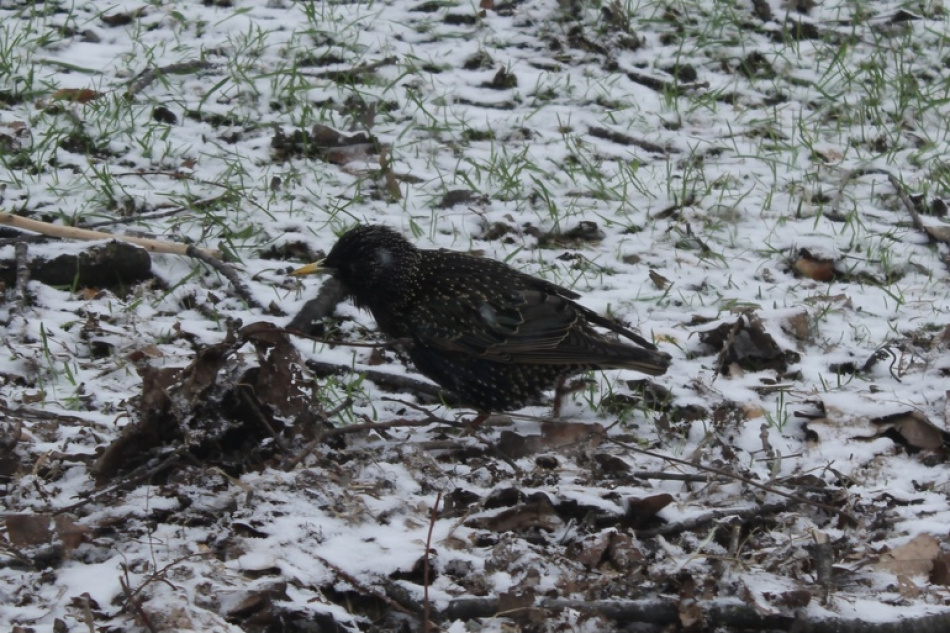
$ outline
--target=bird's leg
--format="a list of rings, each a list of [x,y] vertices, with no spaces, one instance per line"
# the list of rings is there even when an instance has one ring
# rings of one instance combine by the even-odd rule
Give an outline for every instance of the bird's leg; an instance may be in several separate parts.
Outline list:
[[[484,421],[490,417],[490,412],[478,412],[476,416],[470,420],[465,421],[465,426],[473,430],[478,428]]]
[[[569,376],[565,375],[558,378],[555,387],[554,401],[552,411],[552,416],[555,420],[560,419],[561,413],[561,409],[564,397],[585,388],[588,383],[588,379],[582,378],[568,382]]]

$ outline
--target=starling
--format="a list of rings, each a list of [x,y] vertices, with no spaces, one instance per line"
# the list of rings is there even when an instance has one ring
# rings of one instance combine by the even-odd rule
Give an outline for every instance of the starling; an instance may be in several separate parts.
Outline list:
[[[370,311],[384,335],[407,342],[407,353],[418,370],[455,395],[460,402],[484,413],[517,409],[574,374],[588,370],[614,368],[634,369],[653,376],[666,372],[671,358],[634,332],[572,301],[580,296],[571,290],[517,271],[503,263],[448,250],[421,250],[395,231],[383,226],[364,224],[345,233],[323,261],[295,270],[295,275],[329,272],[340,280],[357,306]],[[602,327],[635,342],[637,347],[610,340],[593,328]]]

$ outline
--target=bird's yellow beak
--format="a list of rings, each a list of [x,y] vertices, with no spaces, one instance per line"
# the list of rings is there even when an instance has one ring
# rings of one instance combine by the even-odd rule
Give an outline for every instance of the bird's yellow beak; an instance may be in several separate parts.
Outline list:
[[[294,276],[301,276],[319,274],[329,272],[329,270],[323,266],[325,260],[321,260],[307,265],[292,271],[290,274]]]

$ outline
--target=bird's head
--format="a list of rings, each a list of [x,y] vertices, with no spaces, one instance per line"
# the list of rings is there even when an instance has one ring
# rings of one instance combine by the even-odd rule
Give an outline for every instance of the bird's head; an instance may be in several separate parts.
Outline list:
[[[359,305],[368,306],[373,304],[375,299],[399,290],[414,270],[414,259],[418,251],[409,241],[396,231],[382,225],[362,225],[350,230],[341,236],[324,260],[293,271],[293,275],[332,274],[344,284]]]

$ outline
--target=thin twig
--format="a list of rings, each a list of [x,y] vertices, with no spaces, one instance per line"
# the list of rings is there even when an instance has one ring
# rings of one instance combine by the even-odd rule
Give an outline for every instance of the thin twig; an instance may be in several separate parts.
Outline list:
[[[431,605],[429,597],[429,553],[431,550],[431,545],[433,530],[438,514],[438,509],[441,499],[442,494],[440,490],[431,511],[425,547],[425,551],[423,563],[423,576],[424,606],[423,629],[424,633],[430,633],[430,619]]]
[[[375,343],[362,343],[351,341],[347,341],[336,339],[329,339],[322,337],[307,334],[297,329],[289,328],[284,329],[278,329],[274,331],[278,332],[331,346],[337,346],[358,348],[383,349],[392,349],[396,346],[391,342]]]
[[[160,219],[173,216],[191,209],[207,206],[230,195],[228,192],[220,195],[197,200],[186,205],[176,205],[169,209],[148,213],[143,213],[120,218],[84,224],[81,228],[88,229],[94,229],[106,226],[111,226],[136,222]]]
[[[360,424],[355,424],[326,430],[322,436],[329,437],[338,436],[367,431],[374,431],[395,428],[409,428],[426,426],[432,424],[432,421],[427,419],[419,420],[410,420],[403,418],[398,419],[385,422],[372,422]]]
[[[210,255],[206,252],[193,246],[189,245],[185,250],[185,254],[198,260],[208,265],[225,277],[231,284],[236,294],[251,307],[263,310],[263,306],[253,297],[250,290],[239,277],[234,267],[228,263]]]
[[[238,384],[238,389],[241,399],[258,421],[265,427],[280,449],[286,455],[290,455],[290,449],[285,440],[276,430],[260,407],[251,385],[245,384]]]
[[[118,483],[107,488],[90,494],[79,502],[61,508],[48,510],[52,515],[56,515],[73,511],[99,498],[149,478],[167,469],[176,463],[189,448],[185,446],[180,446],[171,453],[164,460],[154,467],[148,468],[144,466],[131,473]]]
[[[304,76],[320,78],[326,78],[334,80],[342,78],[350,77],[355,75],[368,73],[384,66],[395,64],[398,59],[394,56],[390,56],[378,61],[360,65],[344,70],[331,70],[312,73],[301,72],[300,74]]]
[[[141,246],[150,252],[183,255],[188,255],[190,250],[201,253],[205,257],[212,259],[222,256],[219,250],[195,247],[195,246],[124,235],[120,235],[47,223],[6,213],[0,213],[0,224],[7,225],[17,229],[29,231],[49,236],[70,239],[91,241],[102,240],[117,240]]]
[[[125,94],[127,98],[131,98],[146,88],[158,78],[164,75],[177,74],[190,74],[199,71],[208,69],[213,67],[213,63],[202,60],[191,60],[193,61],[182,62],[171,64],[157,68],[149,68],[142,72],[130,82]]]
[[[30,271],[28,263],[28,244],[24,241],[18,241],[15,246],[16,275],[15,288],[15,298],[17,306],[17,310],[21,312],[25,310],[27,306],[28,298],[27,288],[30,277]]]
[[[728,478],[710,478],[709,475],[701,475],[686,473],[673,473],[661,471],[633,471],[628,476],[638,479],[649,479],[671,481],[680,481],[690,483],[707,483],[711,482],[724,483],[732,480]]]
[[[128,581],[128,569],[126,565],[122,563],[123,575],[119,577],[121,587],[126,596],[126,605],[131,605],[140,624],[152,633],[157,633],[157,630],[152,623],[148,615],[146,614],[139,601],[135,599],[135,592],[132,591]]]
[[[657,528],[641,530],[636,530],[636,535],[638,539],[652,538],[658,536],[667,536],[694,530],[707,524],[720,519],[735,516],[747,520],[756,516],[766,516],[788,510],[791,505],[788,501],[779,503],[768,504],[740,509],[719,509],[675,523],[667,524]]]
[[[801,496],[776,489],[771,486],[757,482],[751,479],[725,470],[707,466],[640,448],[632,444],[608,437],[610,441],[630,451],[708,472],[740,482],[763,491],[781,496],[801,504],[809,505],[839,516],[853,526],[858,523],[852,515],[841,509],[830,505],[814,501]]]
[[[398,611],[405,614],[418,617],[420,615],[413,611],[386,595],[364,584],[353,576],[328,560],[314,553],[313,558],[320,562],[335,573],[340,578],[351,585],[356,589],[381,601]]]

